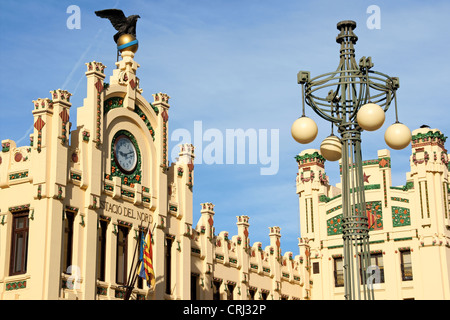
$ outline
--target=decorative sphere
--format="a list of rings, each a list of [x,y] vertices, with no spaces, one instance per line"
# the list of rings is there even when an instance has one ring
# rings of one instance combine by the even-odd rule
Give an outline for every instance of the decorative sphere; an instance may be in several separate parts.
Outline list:
[[[296,120],[293,124],[291,128],[291,133],[293,138],[298,142],[302,144],[306,144],[312,142],[316,137],[318,132],[318,128],[316,124],[313,119],[303,116]]]
[[[342,155],[342,145],[341,140],[336,136],[332,135],[324,139],[320,146],[320,151],[323,157],[327,160],[332,161],[336,161],[340,159]]]
[[[383,125],[385,118],[385,114],[383,110],[379,105],[372,103],[367,103],[360,108],[357,114],[356,118],[359,125],[362,129],[369,131],[374,131],[378,129]]]
[[[117,46],[118,48],[121,46],[129,43],[136,40],[137,41],[135,37],[133,35],[129,34],[125,34],[121,36],[120,36],[118,40],[117,41]],[[134,53],[136,53],[136,52],[138,48],[138,43],[135,44],[119,50],[121,52],[126,51],[130,51]]]
[[[410,142],[412,137],[410,129],[405,125],[401,123],[397,122],[387,128],[384,138],[387,145],[392,149],[399,150],[403,149],[408,146]]]

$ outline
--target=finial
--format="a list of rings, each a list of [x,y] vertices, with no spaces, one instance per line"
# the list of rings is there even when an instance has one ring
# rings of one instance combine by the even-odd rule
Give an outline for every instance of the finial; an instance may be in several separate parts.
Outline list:
[[[351,20],[343,20],[345,21],[340,21],[337,25],[337,29],[341,31],[339,35],[337,37],[335,42],[340,43],[344,41],[350,41],[354,44],[357,42],[358,38],[353,32],[354,29],[356,29],[356,22]]]

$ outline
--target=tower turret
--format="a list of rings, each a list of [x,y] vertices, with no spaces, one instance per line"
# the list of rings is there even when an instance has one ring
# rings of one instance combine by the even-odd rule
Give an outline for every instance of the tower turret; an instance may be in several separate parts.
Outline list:
[[[448,209],[448,155],[445,146],[446,137],[437,129],[432,129],[425,127],[413,131],[412,138],[412,154],[410,158],[411,166],[410,176],[414,182],[414,187],[419,189],[419,196],[415,200],[415,204],[419,212],[418,216],[421,221],[419,227],[423,228],[424,236],[430,236],[436,234],[445,234],[446,227],[450,226],[450,219]]]
[[[303,151],[297,156],[295,157],[298,164],[298,170],[296,182],[297,188],[297,193],[299,197],[301,235],[310,239],[314,239],[315,233],[320,239],[320,235],[316,233],[320,231],[319,221],[318,217],[319,195],[327,195],[328,189],[328,177],[326,176],[324,167],[325,159],[320,153],[320,151],[315,149],[308,149]]]

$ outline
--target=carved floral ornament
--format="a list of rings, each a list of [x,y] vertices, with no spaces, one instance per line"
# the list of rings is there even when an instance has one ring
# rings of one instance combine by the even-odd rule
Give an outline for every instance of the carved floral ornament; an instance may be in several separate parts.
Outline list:
[[[169,103],[170,96],[164,93],[155,93],[157,94],[152,94],[153,97],[155,102],[160,102]]]
[[[3,143],[2,144],[2,152],[9,152],[10,148],[10,144],[9,142],[5,142]]]
[[[94,71],[94,70],[98,72],[104,73],[104,69],[107,67],[100,62],[93,61],[93,62],[86,63],[88,72],[89,71]]]
[[[315,152],[312,154],[297,155],[293,158],[295,158],[298,164],[299,169],[305,166],[313,165],[317,165],[323,168],[325,162],[325,158],[317,152]]]
[[[49,92],[52,94],[52,99],[54,100],[58,100],[70,102],[71,93],[65,90],[57,89]],[[50,100],[50,104],[51,103],[54,101]]]
[[[202,205],[202,209],[205,210],[213,211],[214,209],[214,204],[210,203],[202,203],[204,204],[200,204]]]
[[[34,101],[33,101],[35,109],[38,110],[39,108],[43,109],[47,108],[52,109],[53,107],[53,101],[47,98],[43,98],[45,99],[38,99]],[[52,90],[51,92],[53,92]]]
[[[447,138],[447,137],[443,135],[440,131],[428,131],[427,133],[423,134],[424,133],[419,133],[415,135],[412,136],[412,144],[416,144],[422,142],[428,142],[435,141],[441,143],[445,143]]]

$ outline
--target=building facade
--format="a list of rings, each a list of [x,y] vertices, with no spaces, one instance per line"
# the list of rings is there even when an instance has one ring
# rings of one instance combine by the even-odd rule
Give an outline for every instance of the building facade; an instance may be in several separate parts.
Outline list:
[[[18,146],[10,139],[3,140],[0,157],[0,299],[124,299],[124,286],[135,273],[131,266],[136,264],[137,244],[141,234],[150,230],[152,235],[153,263],[156,280],[155,286],[151,288],[137,280],[130,299],[309,299],[311,295],[308,269],[305,262],[291,252],[280,254],[280,227],[269,227],[270,246],[262,249],[261,242],[249,243],[249,216],[237,216],[237,235],[231,236],[225,230],[215,235],[214,216],[214,205],[210,203],[201,204],[201,217],[197,224],[193,224],[194,147],[189,144],[181,145],[178,160],[169,164],[168,151],[169,95],[162,93],[153,94],[151,103],[145,99],[137,75],[138,64],[132,51],[123,51],[107,84],[104,64],[94,61],[86,64],[87,94],[82,107],[78,108],[76,129],[72,130],[70,121],[71,93],[61,89],[50,91],[50,98],[40,98],[33,101],[34,132],[30,136],[30,146]]]
[[[212,203],[200,204],[200,220],[193,224],[194,147],[190,144],[181,145],[178,160],[169,164],[168,153],[169,95],[162,93],[153,94],[151,103],[145,99],[137,75],[138,65],[132,51],[123,51],[107,83],[104,64],[94,61],[86,64],[87,94],[82,107],[78,108],[76,128],[71,130],[71,93],[61,89],[50,91],[50,97],[33,100],[34,129],[28,146],[18,146],[10,139],[3,140],[0,155],[0,299],[124,299],[124,287],[135,273],[137,246],[141,234],[150,230],[152,235],[153,261],[156,283],[151,288],[137,280],[130,299],[174,300],[179,299],[206,300],[263,300],[344,299],[340,184],[331,186],[325,173],[325,160],[318,150],[310,149],[298,154],[297,192],[299,196],[301,235],[298,254],[281,251],[281,230],[278,226],[268,227],[269,245],[263,248],[261,242],[249,243],[250,218],[244,215],[236,216],[237,234],[232,235],[227,231],[216,232],[214,223],[215,209]],[[368,217],[370,224],[370,250],[374,273],[371,277],[376,299],[450,299],[450,233],[448,159],[444,135],[437,129],[421,128],[413,132],[411,166],[404,186],[391,187],[391,158],[388,150],[380,150],[376,159],[363,162]]]
[[[438,129],[420,128],[412,132],[412,153],[410,157],[410,171],[406,175],[406,183],[402,186],[391,186],[391,159],[389,150],[379,150],[377,159],[364,161],[363,164],[366,211],[369,221],[371,268],[368,281],[373,284],[375,299],[450,299],[450,240],[449,187],[448,173],[449,169],[449,156],[445,147],[446,138]],[[330,186],[324,168],[325,159],[321,155],[319,150],[309,149],[300,153],[296,158],[298,162],[297,187],[301,220],[301,241],[310,245],[312,299],[344,299],[342,215],[341,184]]]

